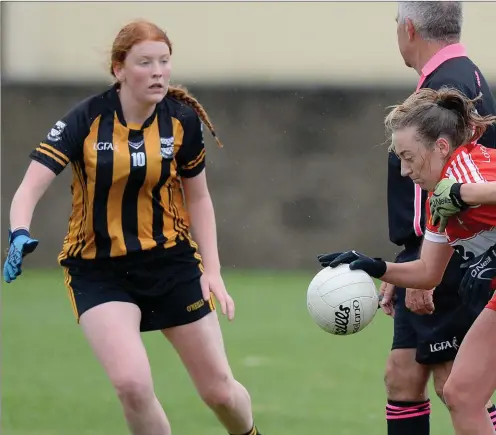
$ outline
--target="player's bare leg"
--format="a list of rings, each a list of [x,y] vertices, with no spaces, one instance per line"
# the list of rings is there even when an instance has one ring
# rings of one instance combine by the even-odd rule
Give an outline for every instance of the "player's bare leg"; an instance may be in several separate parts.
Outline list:
[[[386,410],[386,416],[388,423],[388,435],[429,435],[430,403],[428,399],[427,385],[431,369],[427,366],[418,364],[415,359],[417,349],[393,349],[390,354],[386,366],[385,380],[388,402]]]
[[[110,302],[95,307],[81,315],[80,324],[94,352],[104,368],[114,387],[121,402],[127,423],[133,435],[171,435],[171,430],[167,417],[154,392],[150,367],[145,348],[142,342],[139,329],[141,314],[138,308],[133,304],[121,302]]]
[[[430,374],[430,367],[419,364],[415,361],[416,349],[393,349],[390,354],[386,366],[385,381],[388,398],[398,401],[418,401],[427,400],[427,391],[426,387]]]
[[[496,364],[496,312],[489,309],[484,309],[467,334],[460,347],[450,375],[444,387],[444,397],[450,411],[452,421],[457,435],[491,435],[496,433],[486,408],[487,403],[496,389],[496,372],[494,368]]]
[[[444,387],[447,380],[451,372],[453,364],[453,361],[449,361],[441,364],[436,364],[432,366],[432,371],[434,387],[436,393],[443,403],[445,403],[444,394]]]
[[[213,411],[229,433],[238,435],[245,434],[255,435],[258,433],[254,427],[250,395],[244,387],[238,382],[234,378],[229,365],[225,351],[220,327],[216,310],[196,322],[163,330],[164,334],[170,341],[178,353],[189,373],[202,399]]]
[[[453,361],[452,361],[441,364],[433,365],[433,376],[434,386],[436,393],[441,400],[445,403],[444,394],[444,387],[447,380],[451,372],[453,364]],[[495,425],[496,415],[496,408],[490,399],[486,405],[486,409],[493,421],[493,426]]]

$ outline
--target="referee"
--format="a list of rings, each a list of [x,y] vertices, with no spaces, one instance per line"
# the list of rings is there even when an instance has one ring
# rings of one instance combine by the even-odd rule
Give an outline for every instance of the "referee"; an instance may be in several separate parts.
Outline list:
[[[385,379],[388,403],[386,410],[386,416],[389,435],[428,435],[430,430],[430,404],[427,391],[428,378],[433,374],[435,390],[441,398],[444,384],[449,374],[459,346],[477,315],[461,304],[458,293],[458,287],[463,274],[460,268],[463,258],[455,253],[441,283],[433,293],[411,289],[394,288],[383,283],[381,290],[384,294],[383,308],[387,314],[394,314],[394,333],[392,347],[386,366]],[[420,77],[416,89],[427,88],[437,90],[444,86],[454,87],[472,99],[482,93],[482,99],[477,106],[477,111],[482,115],[496,114],[496,104],[482,72],[467,56],[466,50],[460,42],[462,23],[462,3],[441,1],[425,2],[398,2],[397,33],[399,50],[407,66],[416,70]],[[418,258],[424,231],[424,215],[426,195],[410,178],[401,176],[400,160],[394,153],[390,153],[388,165],[388,215],[390,241],[403,248],[395,262],[411,261]],[[496,147],[496,131],[493,125],[477,142],[487,147]],[[496,415],[496,408],[489,402],[488,409],[491,415]],[[395,296],[394,308],[391,301],[394,292]]]

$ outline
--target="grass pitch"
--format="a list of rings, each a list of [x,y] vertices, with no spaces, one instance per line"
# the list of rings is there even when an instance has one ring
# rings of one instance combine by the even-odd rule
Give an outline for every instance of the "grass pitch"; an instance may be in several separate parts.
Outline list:
[[[237,315],[233,324],[221,319],[229,358],[236,376],[251,392],[257,426],[267,435],[303,434],[308,435],[382,435],[386,433],[383,376],[384,364],[389,351],[392,334],[392,320],[379,312],[370,326],[355,336],[337,337],[327,334],[314,325],[306,310],[306,291],[312,273],[241,272],[226,271],[223,276],[236,303]],[[111,387],[75,322],[63,283],[62,269],[50,271],[27,270],[16,282],[2,287],[2,435],[123,435],[128,433],[122,417],[120,407]],[[150,357],[157,393],[167,412],[175,435],[222,435],[224,431],[198,397],[177,356],[160,333],[145,333],[144,338]],[[431,419],[432,435],[453,434],[448,414],[430,388],[433,410]]]

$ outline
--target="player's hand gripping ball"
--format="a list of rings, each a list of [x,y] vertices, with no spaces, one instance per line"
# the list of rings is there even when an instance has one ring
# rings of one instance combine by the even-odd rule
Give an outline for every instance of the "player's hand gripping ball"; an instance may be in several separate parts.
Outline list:
[[[380,258],[372,258],[353,250],[351,251],[341,252],[319,255],[318,259],[322,267],[329,267],[334,268],[341,264],[349,264],[349,270],[362,270],[371,276],[378,279],[382,277],[386,271],[387,267],[385,262]]]
[[[375,282],[364,270],[350,270],[349,264],[342,264],[335,267],[324,267],[311,281],[307,291],[307,308],[314,322],[323,330],[334,335],[349,335],[357,333],[364,329],[373,319],[378,309],[378,296]]]

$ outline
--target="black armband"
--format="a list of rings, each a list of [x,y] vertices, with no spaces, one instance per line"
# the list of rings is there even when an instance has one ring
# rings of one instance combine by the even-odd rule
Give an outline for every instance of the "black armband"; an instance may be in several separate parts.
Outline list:
[[[455,204],[461,211],[466,210],[470,206],[466,203],[465,203],[461,197],[461,192],[460,194],[461,187],[464,183],[457,183],[453,184],[450,190],[450,198],[453,204]]]

